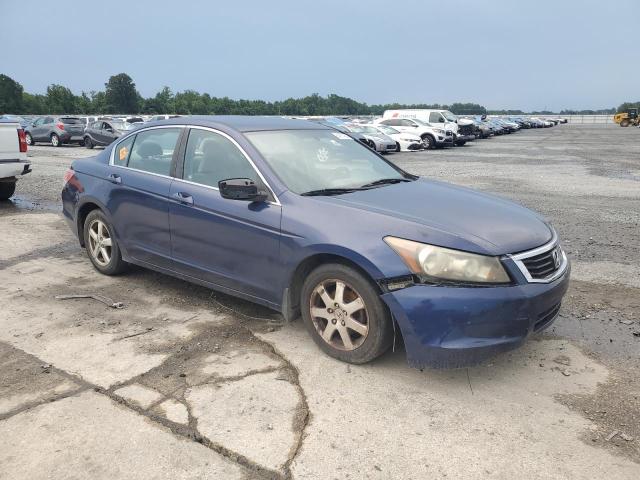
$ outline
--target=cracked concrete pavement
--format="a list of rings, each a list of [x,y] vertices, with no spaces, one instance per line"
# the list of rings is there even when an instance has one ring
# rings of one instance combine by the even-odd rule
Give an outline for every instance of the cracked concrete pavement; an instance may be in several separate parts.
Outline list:
[[[501,194],[540,210],[555,222],[576,265],[576,277],[555,327],[518,350],[469,369],[437,371],[408,369],[401,346],[369,365],[350,366],[324,356],[309,339],[300,321],[282,325],[277,313],[137,267],[119,277],[100,276],[77,245],[57,211],[61,175],[74,156],[88,155],[85,149],[36,147],[30,150],[35,172],[18,184],[18,198],[0,207],[0,295],[4,301],[0,315],[0,479],[81,478],[377,479],[400,478],[511,478],[526,470],[528,478],[586,479],[602,477],[629,479],[640,477],[640,348],[638,308],[640,304],[639,264],[633,252],[639,243],[640,195],[640,137],[636,131],[603,126],[564,126],[472,143],[468,147],[388,157],[408,170]],[[55,294],[98,293],[126,303],[119,311],[90,299],[54,300]]]

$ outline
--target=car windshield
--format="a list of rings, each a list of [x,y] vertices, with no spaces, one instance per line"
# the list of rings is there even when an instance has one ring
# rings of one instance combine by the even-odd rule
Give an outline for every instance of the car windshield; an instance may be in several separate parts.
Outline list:
[[[111,124],[115,129],[120,130],[126,130],[132,128],[134,125],[128,123],[123,121],[112,121]]]
[[[347,135],[337,131],[321,130],[281,130],[252,132],[244,134],[261,154],[273,170],[291,191],[299,194],[326,189],[353,189],[382,180],[395,180],[400,181],[412,178],[379,157],[368,148]]]
[[[85,123],[82,119],[78,118],[61,118],[60,120],[63,124],[72,125],[80,124],[81,125],[85,124]]]
[[[376,128],[368,126],[354,125],[348,125],[347,127],[350,131],[358,133],[374,134],[378,134],[380,133]]]
[[[400,133],[400,132],[392,127],[384,125],[379,125],[378,128],[379,130],[388,135],[396,134]]]
[[[445,118],[449,121],[452,122],[456,122],[458,118],[458,117],[449,111],[443,111],[442,113]]]

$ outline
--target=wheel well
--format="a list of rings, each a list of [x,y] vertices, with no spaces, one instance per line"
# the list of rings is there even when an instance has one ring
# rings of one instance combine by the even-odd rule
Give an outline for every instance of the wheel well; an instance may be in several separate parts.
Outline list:
[[[100,207],[93,203],[89,202],[82,205],[79,210],[77,216],[77,226],[78,238],[81,246],[83,247],[85,246],[84,231],[84,225],[86,218],[92,210],[100,209]]]
[[[433,135],[426,133],[421,136],[421,137],[423,140],[427,137],[431,138],[431,140],[435,141],[435,137]]]
[[[333,254],[316,254],[305,259],[297,266],[291,278],[288,288],[288,296],[289,308],[294,314],[294,318],[300,314],[300,307],[299,302],[303,283],[308,274],[320,265],[331,263],[338,263],[352,268],[357,271],[370,280],[375,289],[382,294],[379,284],[373,280],[368,272],[348,258]]]

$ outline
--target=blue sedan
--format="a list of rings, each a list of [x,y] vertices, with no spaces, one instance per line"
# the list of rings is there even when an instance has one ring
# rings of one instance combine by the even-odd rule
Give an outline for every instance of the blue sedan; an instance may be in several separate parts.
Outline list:
[[[132,263],[261,304],[281,312],[288,321],[300,316],[317,345],[329,355],[347,362],[365,363],[383,354],[401,333],[410,365],[446,367],[468,365],[517,346],[555,320],[569,281],[570,265],[552,226],[536,213],[508,201],[460,187],[411,175],[340,131],[312,122],[266,117],[185,117],[150,123],[121,137],[97,156],[74,161],[66,176],[62,195],[64,215],[98,272],[109,275],[121,273]]]

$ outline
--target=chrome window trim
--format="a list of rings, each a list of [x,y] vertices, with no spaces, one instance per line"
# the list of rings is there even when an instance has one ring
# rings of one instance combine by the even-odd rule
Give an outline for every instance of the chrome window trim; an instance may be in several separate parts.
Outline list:
[[[219,191],[219,188],[186,180],[182,178],[159,174],[125,166],[115,164],[114,161],[115,152],[118,145],[130,137],[144,131],[165,128],[184,128],[204,130],[223,136],[232,142],[239,150],[247,160],[267,188],[275,200],[266,202],[273,205],[282,206],[275,192],[271,187],[255,164],[243,148],[230,136],[224,132],[211,127],[200,126],[196,125],[176,124],[174,125],[168,125],[144,127],[131,132],[127,135],[120,139],[114,145],[110,154],[109,165],[114,167],[121,168],[170,179],[176,180],[181,182]]]
[[[270,201],[266,203],[282,206],[275,192],[271,187],[253,161],[243,148],[238,143],[238,142],[229,135],[221,131],[211,127],[198,126],[194,125],[187,128],[209,131],[227,138],[231,143],[235,145],[252,167],[271,194],[275,201]],[[175,177],[178,180],[196,185],[213,189],[219,191],[219,188],[194,182]],[[188,137],[187,142],[188,144]]]
[[[173,128],[177,128],[179,129],[189,127],[186,125],[163,125],[161,126],[155,126],[145,127],[137,129],[118,139],[117,142],[118,143],[114,142],[111,152],[110,151],[109,165],[141,172],[152,174],[154,173],[125,166],[119,165],[115,165],[114,160],[115,152],[118,145],[122,143],[130,137],[144,131],[155,129]],[[154,174],[155,175],[167,177],[174,178],[174,177],[157,174]]]
[[[529,283],[551,283],[563,275],[568,267],[568,260],[564,251],[559,245],[557,233],[553,229],[552,231],[553,235],[551,240],[545,244],[534,249],[516,254],[507,255],[507,257],[514,261],[515,264],[527,281]],[[536,256],[550,251],[557,247],[559,248],[562,256],[559,268],[550,276],[540,279],[536,279],[531,276],[526,266],[522,260]]]

